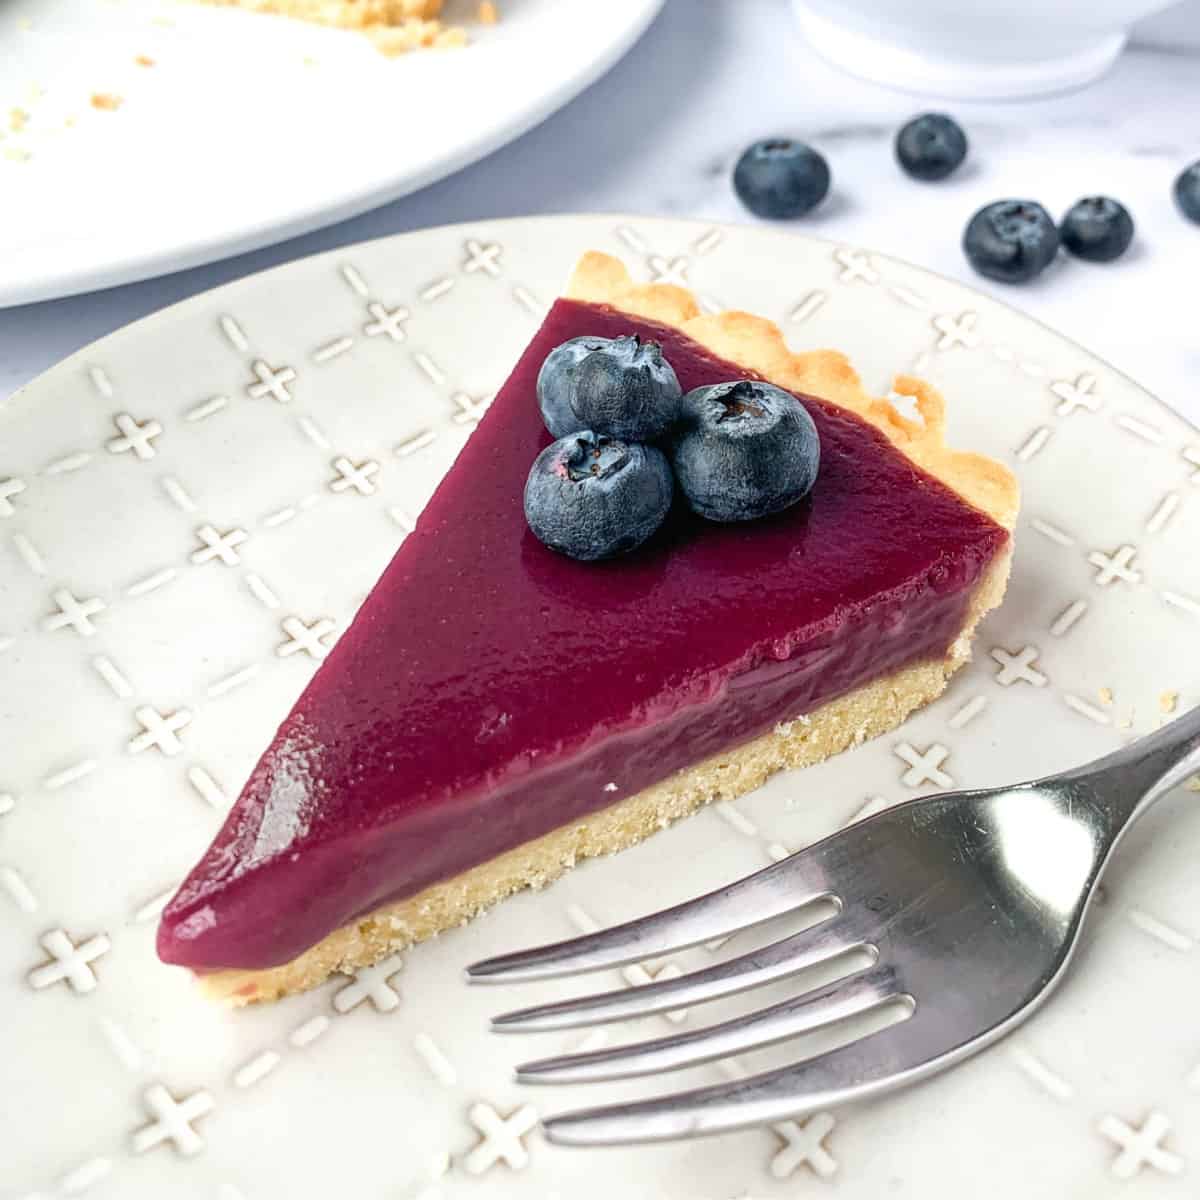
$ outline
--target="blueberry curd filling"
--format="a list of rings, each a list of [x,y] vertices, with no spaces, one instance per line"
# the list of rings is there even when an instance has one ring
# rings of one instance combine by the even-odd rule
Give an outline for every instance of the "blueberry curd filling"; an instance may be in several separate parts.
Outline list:
[[[1002,528],[910,462],[869,424],[820,398],[799,397],[820,433],[821,469],[810,494],[789,509],[754,522],[726,525],[705,521],[677,502],[655,535],[635,552],[606,562],[578,562],[545,548],[528,529],[521,500],[529,465],[551,441],[536,400],[537,372],[551,350],[573,337],[637,335],[660,344],[684,391],[747,376],[676,331],[605,308],[560,299],[350,627],[285,719],[214,842],[165,910],[157,942],[162,959],[198,970],[271,967],[290,961],[337,928],[628,796],[907,664],[942,656],[963,625],[970,594],[1009,537]]]

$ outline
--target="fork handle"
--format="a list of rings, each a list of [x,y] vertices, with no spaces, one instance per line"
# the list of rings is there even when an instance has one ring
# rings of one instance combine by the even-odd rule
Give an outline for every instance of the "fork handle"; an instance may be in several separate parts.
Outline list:
[[[1065,779],[1076,778],[1098,798],[1111,822],[1112,833],[1117,834],[1139,817],[1159,798],[1192,776],[1200,773],[1200,705],[1156,731],[1105,757],[1065,775]]]

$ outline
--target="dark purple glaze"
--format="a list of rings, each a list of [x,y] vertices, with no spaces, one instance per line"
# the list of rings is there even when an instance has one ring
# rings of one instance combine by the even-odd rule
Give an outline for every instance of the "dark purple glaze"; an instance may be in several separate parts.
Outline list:
[[[528,466],[548,440],[533,392],[537,370],[550,349],[574,335],[638,333],[661,342],[685,389],[746,375],[675,332],[607,309],[559,300],[351,626],[307,687],[255,769],[217,839],[165,910],[157,941],[162,959],[197,969],[270,967],[291,960],[340,925],[631,794],[700,759],[737,745],[882,673],[945,651],[961,625],[968,593],[1008,538],[1004,530],[909,462],[870,425],[824,401],[803,398],[822,437],[822,469],[810,498],[777,517],[742,525],[709,524],[679,508],[656,537],[632,556],[600,564],[580,564],[545,549],[526,529],[521,497]]]

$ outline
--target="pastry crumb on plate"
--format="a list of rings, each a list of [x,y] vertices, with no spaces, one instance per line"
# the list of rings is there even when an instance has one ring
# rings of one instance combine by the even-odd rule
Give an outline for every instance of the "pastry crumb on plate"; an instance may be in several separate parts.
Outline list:
[[[446,23],[442,18],[444,0],[203,0],[209,4],[242,8],[254,12],[285,16],[337,28],[358,30],[367,33],[380,53],[391,57],[422,48],[450,48],[465,46],[469,39],[462,25]],[[491,0],[481,0],[476,10],[478,24],[494,25],[499,19],[499,7]]]
[[[406,21],[402,25],[374,27],[366,30],[377,49],[386,56],[397,56],[416,49],[427,48],[440,49],[460,47],[467,44],[467,35],[460,26],[444,26],[439,20],[425,21]]]

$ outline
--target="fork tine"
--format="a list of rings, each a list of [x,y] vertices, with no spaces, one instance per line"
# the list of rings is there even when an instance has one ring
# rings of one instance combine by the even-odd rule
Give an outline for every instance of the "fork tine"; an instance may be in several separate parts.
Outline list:
[[[501,983],[538,980],[607,968],[649,958],[721,937],[785,914],[831,894],[820,866],[819,843],[723,888],[659,912],[585,936],[481,961],[466,968],[470,982]]]
[[[800,970],[859,948],[874,955],[874,950],[858,940],[839,931],[834,920],[832,929],[827,921],[740,956],[672,979],[517,1010],[494,1018],[491,1027],[498,1032],[538,1032],[582,1027],[639,1017],[707,1002],[795,974]]]
[[[591,1052],[547,1058],[518,1066],[517,1082],[543,1084],[577,1083],[629,1078],[691,1066],[766,1046],[871,1010],[899,998],[895,969],[890,966],[877,966],[816,992],[807,992],[751,1014],[740,1016],[717,1024],[664,1037]]]
[[[901,1087],[940,1070],[963,1055],[946,1044],[946,1033],[936,1015],[923,1022],[919,1008],[913,1017],[824,1054],[767,1073],[652,1100],[579,1110],[545,1119],[543,1127],[547,1140],[557,1145],[586,1147],[659,1142],[712,1134],[794,1118]]]

